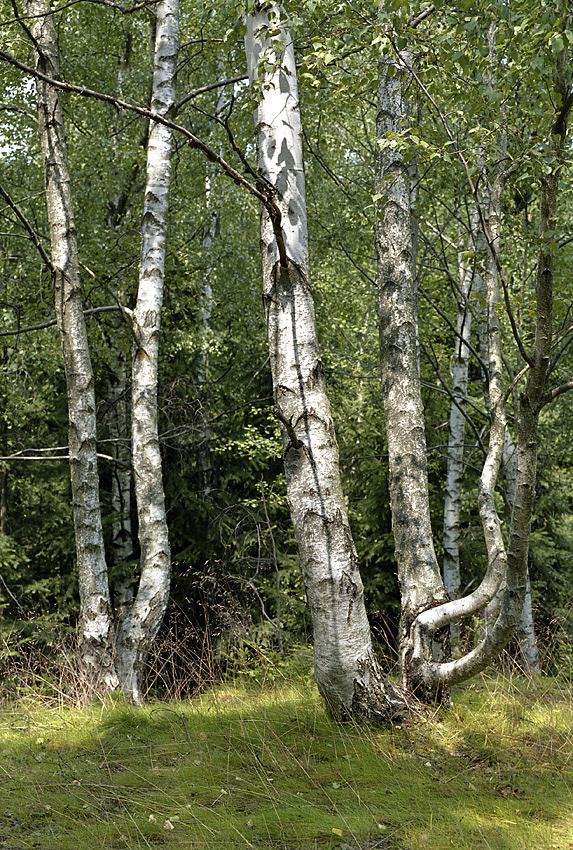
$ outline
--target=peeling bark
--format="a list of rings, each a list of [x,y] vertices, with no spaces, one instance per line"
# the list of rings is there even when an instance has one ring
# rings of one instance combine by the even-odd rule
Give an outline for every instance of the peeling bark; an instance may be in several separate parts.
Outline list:
[[[61,98],[58,90],[41,79],[37,80],[39,130],[43,161],[54,280],[56,317],[61,337],[68,399],[70,469],[80,597],[80,615],[78,629],[78,647],[81,669],[88,691],[93,692],[118,684],[113,665],[112,643],[113,634],[107,570],[102,531],[96,447],[96,413],[93,375],[83,312],[77,243]],[[58,42],[50,7],[45,0],[28,0],[27,7],[31,32],[34,37],[37,69],[51,78],[59,79]]]
[[[313,627],[315,674],[318,687],[335,717],[386,720],[408,713],[405,699],[384,680],[373,652],[360,575],[340,481],[338,449],[317,338],[310,275],[300,117],[294,51],[279,5],[272,3],[247,18],[246,51],[251,85],[260,80],[259,101],[255,114],[259,173],[264,186],[271,189],[275,207],[274,215],[266,207],[261,214],[261,242],[263,269],[263,292],[277,417],[281,423],[288,497]],[[269,64],[262,70],[259,63],[264,56]]]
[[[375,230],[378,265],[377,275],[382,387],[389,455],[389,481],[394,539],[402,606],[400,633],[400,648],[403,686],[410,691],[423,690],[424,686],[411,662],[413,648],[411,628],[418,614],[447,600],[435,553],[430,519],[425,430],[417,356],[417,320],[412,217],[408,168],[395,143],[387,141],[388,134],[402,132],[408,109],[402,92],[411,57],[403,53],[398,59],[381,59],[378,95],[377,136],[382,143],[377,152],[376,192],[381,198],[378,203]]]
[[[164,125],[152,122],[149,130],[146,185],[142,231],[142,246],[137,303],[134,313],[134,333],[136,341],[132,365],[132,444],[135,491],[137,503],[141,557],[141,575],[137,595],[129,612],[119,629],[116,645],[116,667],[124,693],[135,702],[142,702],[141,686],[145,660],[165,614],[170,588],[170,550],[165,505],[158,431],[157,389],[160,324],[163,298],[165,254],[171,166],[172,131]],[[175,102],[175,84],[178,50],[179,10],[178,0],[162,0],[156,7],[156,37],[151,110],[159,115],[168,116]]]

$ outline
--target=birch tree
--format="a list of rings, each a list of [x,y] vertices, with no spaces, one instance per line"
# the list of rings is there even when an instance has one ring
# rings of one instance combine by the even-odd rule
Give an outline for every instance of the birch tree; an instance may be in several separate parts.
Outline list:
[[[51,247],[51,268],[54,280],[55,310],[61,338],[67,389],[69,425],[68,433],[72,496],[80,595],[80,614],[78,630],[78,649],[81,668],[90,690],[118,685],[113,662],[113,629],[100,506],[96,438],[96,412],[93,373],[83,312],[77,240],[61,96],[58,90],[43,79],[37,78],[38,120],[44,170],[46,199]],[[38,71],[58,81],[60,75],[57,36],[50,8],[46,0],[28,0],[27,9]]]
[[[79,651],[82,668],[91,691],[120,684],[125,694],[138,703],[142,699],[141,683],[145,659],[164,615],[169,591],[170,557],[161,470],[157,418],[158,347],[163,290],[172,132],[164,124],[153,123],[149,132],[146,193],[143,219],[139,290],[135,312],[123,307],[124,316],[132,317],[135,343],[132,370],[132,446],[141,553],[141,575],[137,596],[115,634],[111,610],[108,575],[103,542],[97,463],[94,383],[81,297],[78,254],[60,93],[55,86],[38,77],[38,113],[44,165],[58,324],[61,332],[67,383],[70,424],[69,443],[80,591]],[[157,21],[151,110],[159,116],[167,116],[175,101],[175,81],[178,46],[178,2],[166,0],[156,7]],[[58,44],[50,9],[44,0],[30,0],[28,6],[39,71],[51,80],[59,81]]]
[[[141,683],[146,657],[163,619],[169,595],[171,561],[159,442],[157,398],[160,329],[164,284],[164,275],[171,168],[172,129],[158,122],[152,122],[149,132],[138,295],[133,318],[134,348],[132,364],[132,453],[141,555],[141,573],[137,595],[127,615],[120,626],[116,644],[116,666],[123,690],[135,703],[142,700]],[[163,0],[156,7],[156,35],[151,110],[159,116],[169,116],[174,104],[179,32],[179,0]]]
[[[466,425],[466,401],[468,389],[469,347],[472,323],[471,295],[480,285],[474,286],[474,279],[479,270],[476,266],[476,260],[479,256],[478,247],[475,243],[478,226],[476,207],[471,210],[467,242],[459,252],[459,288],[457,312],[455,346],[452,358],[452,392],[449,423],[443,529],[443,575],[445,588],[450,600],[460,596],[460,570],[459,547],[461,497],[464,474],[464,445]],[[459,627],[452,623],[451,633],[453,638],[459,638]]]
[[[414,293],[409,199],[404,180],[404,161],[397,141],[403,130],[405,86],[415,73],[408,53],[392,52],[386,61],[395,64],[395,74],[385,74],[383,60],[379,99],[379,144],[377,193],[381,196],[376,232],[379,262],[378,283],[383,389],[389,447],[393,524],[403,607],[401,649],[404,684],[427,698],[432,693],[468,678],[488,665],[517,628],[525,597],[529,533],[535,485],[537,423],[541,410],[551,396],[544,390],[550,359],[554,248],[549,242],[556,213],[556,200],[567,135],[567,126],[573,99],[566,49],[562,41],[554,63],[554,113],[550,134],[548,165],[541,182],[540,235],[536,280],[536,327],[533,353],[522,352],[528,369],[517,416],[517,467],[516,492],[506,548],[495,503],[495,488],[502,460],[506,425],[499,307],[500,235],[500,210],[507,166],[504,135],[487,179],[487,209],[482,205],[469,169],[466,174],[477,205],[490,259],[485,277],[488,348],[488,387],[491,423],[488,449],[479,482],[479,507],[489,564],[479,588],[462,599],[440,602],[446,595],[435,563],[429,519],[424,431],[417,372],[414,366]],[[499,612],[494,624],[474,649],[455,661],[434,660],[432,651],[435,634],[459,617],[473,615],[489,603],[499,591]],[[442,112],[438,112],[452,146],[456,144]],[[489,30],[491,52],[495,43],[495,23]]]
[[[373,651],[362,586],[340,480],[338,450],[318,343],[311,286],[299,102],[293,43],[285,26],[283,10],[276,3],[256,3],[253,12],[247,16],[246,52],[250,80],[259,102],[254,114],[260,184],[271,190],[276,210],[273,217],[263,208],[261,218],[261,241],[264,301],[276,412],[281,425],[288,498],[313,627],[315,674],[318,687],[336,717],[388,718],[405,712],[405,700],[383,679]]]

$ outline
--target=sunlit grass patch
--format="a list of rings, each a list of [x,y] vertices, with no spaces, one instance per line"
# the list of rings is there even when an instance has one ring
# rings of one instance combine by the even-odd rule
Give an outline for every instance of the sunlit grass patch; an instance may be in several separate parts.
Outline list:
[[[356,850],[403,850],[459,848],[507,850],[568,850],[573,838],[571,742],[572,694],[546,680],[537,684],[485,677],[455,693],[452,708],[407,726],[376,730],[336,725],[325,712],[321,699],[306,678],[225,684],[183,703],[153,702],[139,709],[115,700],[81,709],[53,708],[33,699],[7,706],[0,713],[0,846],[12,849],[76,850],[80,847],[221,850],[226,847],[291,850],[350,847]]]

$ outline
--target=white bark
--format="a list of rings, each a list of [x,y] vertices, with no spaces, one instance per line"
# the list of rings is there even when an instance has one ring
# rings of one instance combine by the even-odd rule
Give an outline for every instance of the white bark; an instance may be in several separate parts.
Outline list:
[[[172,131],[163,125],[152,122],[148,141],[147,174],[142,231],[142,245],[137,303],[134,313],[134,331],[136,340],[132,368],[132,444],[135,491],[137,503],[141,557],[141,578],[136,598],[128,615],[120,626],[116,647],[116,667],[124,693],[135,702],[140,702],[143,670],[147,654],[163,619],[168,600],[170,581],[170,551],[165,506],[158,432],[157,389],[160,323],[163,298],[165,254],[171,166]],[[156,7],[156,39],[151,109],[161,115],[168,115],[175,101],[175,84],[178,50],[179,8],[178,0],[161,0]]]
[[[121,350],[112,352],[112,362],[110,370],[110,383],[108,399],[110,407],[108,419],[109,434],[111,439],[110,452],[116,461],[112,469],[111,503],[112,511],[112,547],[113,563],[117,565],[130,560],[134,555],[131,513],[131,452],[130,429],[131,424],[126,354]],[[113,605],[115,617],[119,622],[123,619],[133,600],[134,592],[134,576],[123,575],[113,583]]]
[[[518,637],[519,652],[523,669],[527,673],[537,675],[541,673],[533,616],[529,571],[527,567],[525,599],[519,622]],[[517,451],[508,428],[506,428],[503,453],[503,470],[505,477],[506,498],[509,516],[511,517],[517,486]],[[495,619],[498,613],[497,596],[486,610],[486,629],[488,623]]]
[[[275,204],[272,217],[266,208],[261,214],[261,238],[264,298],[276,409],[282,428],[287,491],[313,626],[315,674],[319,689],[336,717],[380,717],[387,719],[406,708],[396,692],[383,682],[373,651],[355,548],[352,540],[340,480],[338,451],[323,369],[318,348],[310,277],[301,129],[294,50],[279,5],[270,3],[247,18],[246,53],[251,84],[262,83],[257,92],[260,99],[255,115],[259,174],[265,190],[271,189]],[[268,61],[263,70],[259,65],[263,56]]]
[[[402,91],[410,59],[407,53],[396,59],[381,60],[378,96],[377,135],[381,143],[377,156],[377,179],[376,192],[382,199],[378,202],[375,229],[378,264],[378,306],[383,396],[388,447],[392,520],[402,605],[400,643],[403,683],[409,689],[421,686],[411,666],[412,643],[410,627],[419,613],[445,600],[446,596],[435,553],[430,519],[425,430],[417,356],[417,318],[413,255],[411,202],[408,169],[396,145],[387,141],[388,134],[402,132],[408,109]]]
[[[473,251],[473,258],[460,262],[460,286],[456,326],[456,335],[452,369],[452,399],[450,411],[445,498],[444,503],[443,542],[444,551],[443,564],[443,575],[445,588],[450,598],[455,600],[460,594],[460,568],[459,557],[460,513],[464,471],[464,444],[466,420],[465,415],[468,380],[469,352],[468,344],[471,336],[472,315],[469,302],[476,272],[475,262],[477,251],[475,235],[478,226],[477,212],[473,209],[470,222],[470,232],[466,250]],[[452,623],[451,632],[452,638],[457,639],[459,635],[459,627]]]
[[[452,602],[421,614],[414,625],[415,642],[414,661],[420,665],[420,674],[426,682],[453,684],[464,680],[483,669],[507,642],[517,628],[523,607],[527,583],[527,568],[531,518],[534,502],[537,450],[537,427],[540,411],[552,396],[545,391],[551,348],[554,263],[553,229],[555,225],[559,178],[567,142],[567,126],[573,102],[573,92],[566,76],[567,52],[563,51],[556,61],[552,102],[557,105],[551,130],[549,166],[541,182],[539,242],[535,289],[535,339],[533,352],[526,356],[529,369],[525,386],[520,396],[516,421],[517,451],[516,485],[506,552],[493,499],[493,489],[502,458],[506,427],[505,422],[499,325],[496,314],[497,282],[495,255],[499,247],[501,196],[505,165],[503,156],[497,159],[490,188],[490,217],[487,228],[490,253],[489,273],[487,277],[489,356],[489,390],[492,419],[488,454],[480,482],[480,508],[489,560],[488,572],[482,586],[495,584],[496,574],[499,578],[499,614],[485,636],[471,652],[456,661],[440,664],[427,661],[427,645],[434,630],[447,624],[460,613],[475,612],[475,604],[470,604],[470,597]]]
[[[55,305],[58,327],[61,335],[68,397],[70,468],[80,596],[80,613],[78,636],[80,664],[88,686],[92,690],[116,685],[110,646],[112,635],[111,610],[102,530],[96,448],[96,414],[93,376],[82,304],[77,243],[66,143],[60,94],[54,87],[37,79],[39,129],[43,160],[55,290]],[[37,67],[43,74],[59,80],[59,68],[57,36],[47,0],[27,0],[30,29],[35,40]]]
[[[131,509],[131,411],[129,394],[128,357],[119,340],[121,331],[125,331],[124,317],[121,316],[114,330],[111,342],[112,350],[110,354],[108,399],[109,403],[108,427],[111,440],[110,452],[116,460],[112,470],[111,504],[112,508],[112,554],[114,566],[131,560],[134,554]],[[134,167],[129,181],[122,191],[119,164],[121,127],[118,109],[114,115],[112,142],[113,158],[110,169],[108,225],[118,237],[121,225],[127,213],[129,200],[139,168]],[[135,577],[122,572],[112,585],[112,599],[116,622],[122,622],[133,601],[135,589]],[[125,40],[122,54],[118,57],[117,92],[119,97],[123,97],[123,89],[129,74],[132,46],[132,24],[129,19],[125,24]],[[125,292],[114,285],[114,296],[120,304],[125,305]]]

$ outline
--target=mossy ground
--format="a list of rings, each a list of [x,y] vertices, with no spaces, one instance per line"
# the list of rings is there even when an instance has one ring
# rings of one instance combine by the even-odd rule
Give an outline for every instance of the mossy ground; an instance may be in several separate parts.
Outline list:
[[[254,680],[221,685],[186,702],[151,702],[140,709],[115,701],[79,709],[29,696],[0,707],[0,849],[81,850],[85,848],[219,850],[242,848],[285,850],[420,850],[570,850],[573,846],[573,691],[552,680],[482,678],[454,693],[453,707],[430,718],[401,727],[373,730],[337,725],[328,717],[308,675],[266,676],[264,671]]]

